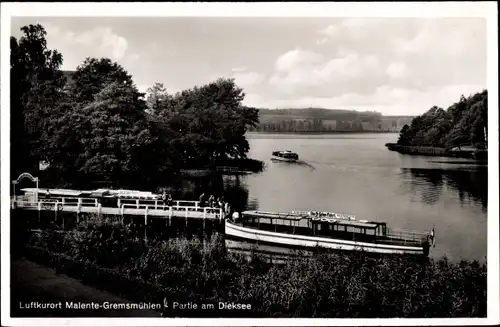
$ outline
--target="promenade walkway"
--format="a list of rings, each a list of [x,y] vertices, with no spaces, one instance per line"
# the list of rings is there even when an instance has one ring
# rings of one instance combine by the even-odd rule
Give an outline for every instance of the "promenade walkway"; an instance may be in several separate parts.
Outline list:
[[[77,280],[64,275],[58,275],[51,269],[32,262],[22,258],[12,261],[11,268],[11,313],[12,317],[120,317],[161,317],[161,311],[145,310],[85,310],[65,309],[65,302],[82,303],[91,303],[91,302],[103,304],[104,302],[117,303],[131,303],[131,302],[107,292],[99,290],[84,284]],[[45,303],[50,302],[55,303],[62,302],[62,309],[21,309],[21,305],[25,306],[31,302]]]

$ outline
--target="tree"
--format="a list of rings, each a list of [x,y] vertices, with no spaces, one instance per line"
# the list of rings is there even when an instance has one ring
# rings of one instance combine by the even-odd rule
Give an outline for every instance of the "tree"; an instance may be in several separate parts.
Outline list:
[[[398,138],[397,144],[401,145],[406,146],[410,145],[410,141],[411,142],[409,133],[410,131],[410,127],[406,124],[405,124],[402,129],[400,133],[399,140]]]
[[[40,24],[21,27],[23,35],[18,41],[12,36],[10,40],[11,59],[11,174],[17,174],[23,171],[31,171],[36,170],[44,147],[45,132],[52,115],[54,108],[58,106],[63,95],[62,90],[65,83],[65,78],[59,69],[62,63],[62,55],[55,50],[48,50],[46,39],[47,32]]]
[[[230,159],[240,159],[245,158],[250,146],[244,136],[249,127],[256,127],[259,120],[257,109],[246,107],[241,104],[244,98],[243,90],[236,85],[233,79],[219,79],[216,81],[205,85],[180,92],[173,96],[168,98],[166,106],[162,106],[163,111],[168,110],[168,115],[164,112],[159,113],[171,130],[178,133],[177,140],[173,142],[177,148],[176,152],[182,154],[185,164],[198,165],[205,163],[215,164],[224,162]]]
[[[447,110],[434,106],[430,110],[423,114],[414,118],[409,127],[405,127],[401,130],[399,144],[405,145],[445,147],[450,148],[464,144],[479,144],[484,142],[485,136],[484,134],[487,127],[487,91],[485,90],[466,98],[461,96],[460,101],[451,105]]]
[[[152,87],[148,88],[147,93],[146,103],[148,108],[148,112],[154,115],[158,115],[161,113],[165,114],[168,110],[167,106],[171,103],[171,96],[167,92],[165,88],[162,83],[155,83]]]
[[[89,103],[93,101],[95,96],[111,83],[116,83],[128,86],[133,86],[133,81],[131,75],[128,74],[122,66],[108,58],[103,58],[99,59],[95,58],[86,58],[84,62],[78,67],[72,77],[74,82],[70,91],[75,101],[79,103]]]
[[[104,87],[102,91],[97,94],[94,101],[81,104],[73,110],[68,110],[51,130],[51,134],[53,147],[48,152],[50,162],[67,178],[76,182],[85,179],[116,181],[132,181],[135,175],[145,179],[151,179],[151,172],[155,171],[156,153],[154,145],[157,140],[150,128],[150,124],[145,118],[146,103],[139,98],[137,89],[133,86],[117,82],[112,82]]]

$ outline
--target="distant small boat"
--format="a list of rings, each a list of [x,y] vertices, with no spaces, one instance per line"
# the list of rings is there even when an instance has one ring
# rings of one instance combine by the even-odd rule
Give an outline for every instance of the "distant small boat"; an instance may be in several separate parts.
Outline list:
[[[284,150],[282,151],[276,151],[272,152],[272,158],[270,159],[277,161],[292,162],[296,162],[300,159],[299,158],[298,154],[293,152],[289,150]]]

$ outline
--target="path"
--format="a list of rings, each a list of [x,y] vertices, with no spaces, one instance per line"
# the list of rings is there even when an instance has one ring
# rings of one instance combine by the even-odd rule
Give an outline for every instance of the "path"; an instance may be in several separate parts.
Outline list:
[[[81,303],[89,303],[93,302],[102,304],[106,302],[122,304],[131,302],[104,291],[99,290],[83,284],[79,281],[64,275],[58,275],[51,269],[37,264],[22,258],[14,261],[11,265],[11,316],[14,317],[161,317],[161,312],[149,310],[122,310],[118,309],[114,310],[88,310],[68,309],[64,308],[66,302]],[[33,301],[41,303],[42,302],[62,303],[62,309],[20,309],[20,303],[28,304]]]

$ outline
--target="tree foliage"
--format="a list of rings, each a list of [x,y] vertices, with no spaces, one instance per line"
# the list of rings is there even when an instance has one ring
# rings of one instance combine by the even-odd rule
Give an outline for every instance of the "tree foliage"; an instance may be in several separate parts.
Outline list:
[[[11,174],[17,174],[23,171],[33,169],[38,165],[38,161],[43,152],[43,132],[47,127],[47,117],[51,115],[54,109],[59,106],[62,95],[62,89],[65,83],[65,78],[59,69],[62,63],[62,56],[59,52],[47,48],[45,29],[40,25],[31,25],[20,28],[24,35],[18,40],[14,37],[10,38],[11,58],[11,117],[12,121],[11,136]]]
[[[161,84],[156,84],[152,89],[148,100],[150,108],[169,129],[175,134],[172,143],[184,167],[189,166],[203,166],[222,163],[230,159],[237,159],[246,158],[249,147],[245,134],[249,126],[255,126],[258,122],[258,111],[253,108],[248,108],[242,104],[244,97],[243,90],[236,85],[233,79],[221,79],[203,86],[185,90],[174,95],[169,95],[161,88]]]
[[[453,104],[446,110],[435,106],[425,113],[413,119],[410,126],[406,125],[402,128],[398,141],[398,145],[417,146],[429,146],[450,148],[463,145],[481,146],[485,144],[485,128],[487,130],[487,90],[484,90],[467,98],[462,95],[459,101]]]
[[[32,158],[33,166],[40,160],[48,161],[53,176],[77,184],[84,184],[90,181],[113,181],[136,187],[148,182],[153,182],[166,173],[189,167],[198,168],[226,162],[232,159],[245,159],[249,148],[245,135],[247,128],[258,124],[258,110],[243,106],[244,92],[230,79],[223,79],[170,95],[160,82],[155,84],[148,90],[148,96],[138,91],[130,75],[121,65],[106,58],[86,58],[71,76],[71,83],[67,83],[61,70],[62,57],[58,52],[46,49],[46,31],[39,25],[22,28],[24,35],[19,41],[11,38],[12,64],[11,62],[13,111],[12,129],[16,134],[12,138],[19,155],[15,162],[22,163],[28,157]],[[20,168],[30,171],[35,168]]]

